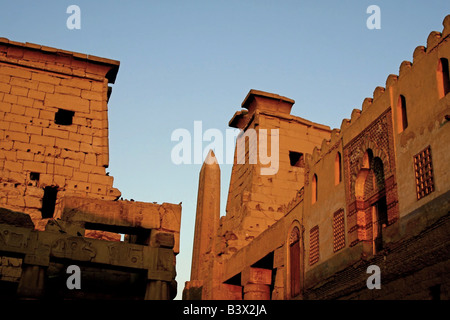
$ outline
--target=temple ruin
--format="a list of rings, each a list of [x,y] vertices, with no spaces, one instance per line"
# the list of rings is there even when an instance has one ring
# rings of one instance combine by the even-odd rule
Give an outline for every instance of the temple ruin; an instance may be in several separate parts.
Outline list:
[[[443,20],[443,32],[430,32],[426,46],[419,46],[414,50],[412,62],[402,61],[398,75],[387,76],[385,87],[374,88],[373,96],[364,100],[361,109],[353,109],[349,119],[343,119],[340,129],[334,129],[290,114],[293,99],[252,89],[228,124],[242,130],[242,135],[248,130],[279,129],[280,170],[274,175],[261,175],[259,170],[265,164],[234,163],[227,200],[226,215],[222,216],[218,205],[220,193],[220,167],[210,159],[203,165],[200,174],[191,278],[185,285],[184,299],[271,300],[306,299],[450,299],[450,151],[450,79],[449,75],[450,43],[450,15]],[[371,290],[367,284],[369,266],[377,266],[381,273],[381,288]],[[247,160],[254,150],[247,150]]]
[[[106,172],[109,162],[108,117],[108,102],[119,67],[119,61],[28,43],[20,43],[0,37],[0,297],[24,299],[56,298],[61,299],[173,299],[177,291],[176,285],[175,255],[179,253],[181,205],[166,203],[161,204],[119,200],[121,192],[112,186],[114,178]],[[68,266],[79,266],[82,276],[82,290],[70,290],[66,284]]]

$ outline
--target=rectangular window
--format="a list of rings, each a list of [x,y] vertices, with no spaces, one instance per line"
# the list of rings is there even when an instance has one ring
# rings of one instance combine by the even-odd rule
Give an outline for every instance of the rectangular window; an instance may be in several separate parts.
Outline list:
[[[344,215],[344,211],[345,210],[341,209],[340,210],[334,213],[333,222],[333,251],[336,252],[345,247],[345,228]]]
[[[292,166],[304,168],[305,166],[303,153],[296,152],[292,151],[289,151],[289,153],[290,165]]]
[[[40,173],[34,172],[30,172],[30,180],[35,181],[39,181],[40,177]]]
[[[74,111],[71,111],[63,109],[58,109],[58,110],[55,114],[55,124],[62,125],[72,125],[73,121]]]
[[[438,88],[439,98],[442,98],[447,95],[450,91],[450,83],[449,66],[448,59],[444,58],[439,59],[437,74]]]
[[[402,95],[400,95],[398,101],[398,131],[399,133],[404,131],[408,126],[407,113],[406,100],[404,96]]]
[[[429,194],[434,191],[434,183],[433,172],[431,151],[431,147],[429,146],[416,155],[414,157],[414,164],[416,184],[416,192],[418,200]]]
[[[320,227],[316,226],[310,230],[310,241],[309,260],[309,264],[312,265],[318,262],[319,260],[319,228]]]

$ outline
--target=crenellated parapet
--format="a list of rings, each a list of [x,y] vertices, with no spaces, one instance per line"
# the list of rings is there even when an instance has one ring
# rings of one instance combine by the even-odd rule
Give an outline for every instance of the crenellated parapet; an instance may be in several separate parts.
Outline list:
[[[431,31],[427,39],[427,46],[417,46],[413,52],[413,62],[405,60],[399,66],[399,75],[389,74],[386,80],[385,87],[379,86],[374,89],[372,97],[366,97],[363,101],[360,109],[353,109],[349,118],[344,118],[341,123],[340,129],[337,135],[332,134],[335,138],[337,140],[341,139],[344,132],[355,125],[363,115],[372,110],[374,106],[385,99],[390,100],[386,95],[390,95],[392,90],[397,88],[398,82],[407,77],[421,76],[414,71],[415,64],[420,64],[421,60],[437,48],[442,43],[448,40],[450,33],[450,15],[447,15],[443,21],[443,32]],[[318,161],[329,152],[329,148],[335,144],[328,139],[324,139],[320,147],[315,147],[311,158],[313,162],[310,165]],[[392,109],[395,105],[390,105]],[[396,105],[398,101],[394,101]]]
[[[251,297],[281,299],[326,297],[321,289],[327,290],[329,283],[336,281],[336,289],[345,288],[345,280],[352,278],[342,274],[360,274],[365,293],[366,270],[354,271],[374,259],[377,265],[383,260],[394,264],[405,265],[404,260],[391,255],[399,240],[412,239],[405,236],[406,230],[415,230],[416,234],[448,211],[439,199],[447,197],[450,187],[448,168],[450,153],[448,149],[450,110],[450,83],[448,65],[450,58],[450,15],[444,19],[442,32],[433,31],[428,36],[426,46],[415,47],[412,61],[400,62],[398,74],[388,74],[384,85],[375,87],[371,96],[362,100],[361,107],[351,109],[350,115],[342,121],[339,129],[331,129],[289,114],[294,100],[274,94],[251,90],[242,104],[243,110],[236,112],[229,124],[244,131],[256,128],[279,130],[280,146],[280,168],[275,176],[262,176],[242,165],[234,164],[228,198],[227,215],[221,218],[217,235],[213,267],[207,267],[209,274],[216,272],[220,281],[215,283],[209,279],[191,281],[186,287],[189,298],[206,298],[208,292],[218,292],[217,299],[239,299]],[[334,290],[336,296],[349,297]],[[258,279],[252,279],[251,274],[258,275]]]
[[[400,215],[398,184],[410,196],[403,202],[406,207],[409,200],[411,208],[417,207],[414,186],[413,157],[432,142],[437,141],[434,135],[442,136],[444,131],[440,130],[448,120],[448,62],[450,58],[449,40],[450,30],[450,15],[443,20],[443,32],[432,31],[426,41],[426,46],[417,46],[413,53],[413,61],[401,61],[398,74],[388,74],[384,86],[377,86],[374,90],[372,96],[364,99],[360,109],[356,108],[351,111],[350,117],[342,120],[340,130],[333,130],[330,139],[323,139],[322,143],[314,148],[311,154],[305,156],[306,171],[305,182],[305,199],[309,200],[315,216],[321,211],[321,206],[328,208],[330,204],[325,204],[333,186],[338,185],[342,169],[345,192],[345,199],[340,200],[347,213],[348,243],[352,246],[361,241],[368,241],[372,236],[370,206],[383,200],[387,207],[386,226],[392,225],[399,219]],[[379,182],[378,189],[366,182],[374,180]],[[330,168],[335,160],[335,180]],[[338,160],[342,152],[342,165]],[[436,153],[439,148],[433,147]],[[316,183],[310,184],[314,178]]]

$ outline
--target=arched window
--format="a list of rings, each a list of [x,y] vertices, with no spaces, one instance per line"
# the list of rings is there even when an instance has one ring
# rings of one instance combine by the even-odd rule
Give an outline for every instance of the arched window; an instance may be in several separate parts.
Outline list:
[[[337,152],[335,160],[335,185],[339,184],[342,180],[342,171],[341,156],[340,152]]]
[[[318,181],[317,176],[315,173],[313,176],[311,187],[312,196],[311,203],[314,204],[318,199]]]
[[[300,232],[298,227],[294,227],[289,237],[289,247],[290,275],[290,279],[291,297],[297,296],[300,292]]]
[[[382,161],[379,157],[373,158],[373,164],[372,169],[374,173],[374,184],[377,191],[380,196],[376,202],[371,203],[372,219],[373,226],[372,230],[373,248],[373,252],[376,253],[383,249],[383,236],[382,234],[384,227],[388,224],[386,195],[383,195],[385,188],[384,166]]]
[[[372,169],[374,173],[374,179],[375,177],[374,186],[377,190],[381,190],[385,188],[385,184],[384,169],[382,161],[379,157],[377,157],[373,159],[372,164]]]
[[[446,94],[450,92],[450,83],[449,66],[448,59],[444,58],[440,58],[438,64],[437,73],[437,77],[438,91],[439,99],[443,98]]]
[[[398,124],[398,133],[402,132],[407,128],[408,124],[407,115],[406,104],[406,100],[404,96],[400,94],[398,101],[397,107],[397,111],[398,119],[397,118]]]
[[[371,167],[371,163],[373,159],[373,151],[371,149],[367,149],[363,156],[363,168],[366,169],[370,169]]]

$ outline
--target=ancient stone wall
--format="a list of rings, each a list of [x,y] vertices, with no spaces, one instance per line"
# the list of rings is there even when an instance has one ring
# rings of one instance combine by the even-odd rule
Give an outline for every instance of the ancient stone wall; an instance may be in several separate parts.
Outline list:
[[[243,300],[252,289],[244,287],[249,284],[265,299],[422,299],[449,298],[448,264],[449,258],[448,222],[450,181],[449,176],[449,142],[450,83],[448,65],[450,58],[450,15],[444,19],[442,33],[432,31],[427,40],[427,47],[419,46],[414,51],[412,63],[407,61],[401,63],[398,75],[388,75],[385,88],[377,86],[372,97],[363,101],[361,110],[353,109],[350,119],[344,119],[340,128],[327,132],[330,136],[317,143],[311,152],[304,152],[304,174],[303,185],[296,185],[301,191],[301,200],[292,202],[293,206],[280,206],[280,218],[243,246],[235,245],[237,238],[227,239],[229,257],[219,259],[223,274],[222,280],[225,284],[243,288]],[[282,195],[288,194],[293,197],[287,189],[279,192],[273,177],[259,177],[249,165],[242,174],[238,175],[239,167],[233,168],[228,202],[233,202],[240,192],[249,204],[254,192],[264,190],[262,199],[270,203],[270,195],[289,203]],[[288,132],[294,134],[292,143],[285,151],[303,145],[303,139],[309,132],[298,132],[291,128],[293,120],[285,122],[286,114],[266,121],[280,127],[280,138]],[[366,268],[372,264],[379,265],[382,273],[382,290],[369,290],[366,285],[367,275]],[[246,282],[249,268],[264,268],[273,275],[271,282]],[[250,112],[238,112],[230,123],[240,127],[252,123]],[[286,165],[281,174],[287,181],[295,175]],[[234,218],[229,209],[221,230],[235,230],[226,225],[227,218]],[[254,181],[260,182],[259,189],[250,187]],[[294,190],[283,178],[278,187],[289,185]],[[227,208],[239,208],[240,202]],[[280,147],[280,160],[284,153]]]
[[[2,39],[0,46],[0,205],[13,210],[26,212],[30,214],[37,228],[42,229],[45,224],[41,212],[45,190],[55,188],[57,205],[65,194],[70,194],[108,200],[116,200],[121,193],[113,187],[113,177],[108,175],[105,169],[109,165],[107,104],[108,96],[108,82],[113,84],[120,62],[32,44],[24,44]],[[58,208],[53,215],[58,216]]]
[[[245,162],[238,162],[238,144],[235,151],[235,163],[232,170],[227,205],[227,215],[221,219],[222,226],[218,233],[225,239],[225,253],[234,252],[253,239],[285,215],[284,206],[294,198],[302,187],[304,183],[305,162],[304,157],[325,138],[329,138],[330,132],[328,127],[289,114],[294,102],[293,100],[273,94],[255,90],[251,90],[242,105],[249,110],[248,113],[237,112],[229,124],[241,129],[246,133],[252,130],[256,132],[259,140],[260,130],[267,130],[268,141],[265,149],[258,141],[258,146],[250,144],[247,138]],[[270,156],[272,145],[274,138],[270,135],[277,129],[276,138],[279,144],[277,151],[279,155],[276,164],[271,164],[272,168],[277,167],[277,171],[272,174],[264,174],[262,170],[269,166],[260,162],[261,152]],[[250,152],[258,155],[256,164],[250,163]]]
[[[175,255],[179,253],[181,214],[181,205],[165,203],[161,204],[119,200],[121,192],[113,186],[113,178],[106,170],[109,164],[108,117],[108,101],[119,66],[118,61],[27,43],[20,43],[0,38],[0,249],[0,296],[15,295],[20,298],[68,297],[73,299],[100,298],[173,299],[176,295],[175,268]],[[63,278],[69,261],[82,265],[87,290],[69,294]]]
[[[320,149],[316,149],[306,162],[308,179],[305,184],[305,214],[304,218],[306,231],[318,224],[321,234],[320,262],[324,262],[335,254],[329,249],[332,242],[331,224],[332,214],[340,207],[346,210],[346,246],[353,246],[359,241],[371,241],[374,234],[374,221],[372,217],[371,206],[385,196],[387,216],[384,228],[394,224],[398,219],[437,197],[450,188],[448,176],[448,146],[442,142],[450,139],[446,115],[449,111],[449,95],[440,96],[438,66],[441,58],[450,59],[449,33],[450,29],[450,17],[446,17],[443,23],[444,29],[442,33],[432,32],[427,41],[427,48],[419,45],[414,52],[414,62],[401,62],[399,76],[389,75],[386,81],[386,88],[378,87],[374,90],[373,97],[364,99],[361,110],[354,109],[350,119],[343,119],[340,130],[336,130],[337,135],[328,141],[324,140]],[[418,200],[414,157],[429,146],[431,150],[430,171],[434,182],[433,189],[422,199]],[[335,173],[332,165],[338,151],[342,154],[343,185],[345,186],[345,197],[339,196],[332,177]],[[367,150],[372,158],[378,158],[382,168],[381,192],[376,192],[373,163],[366,163]],[[318,203],[311,204],[312,187],[310,182],[314,174],[318,177]],[[403,128],[401,105],[403,99],[406,103],[407,126]],[[308,253],[309,245],[307,239],[305,245]]]

